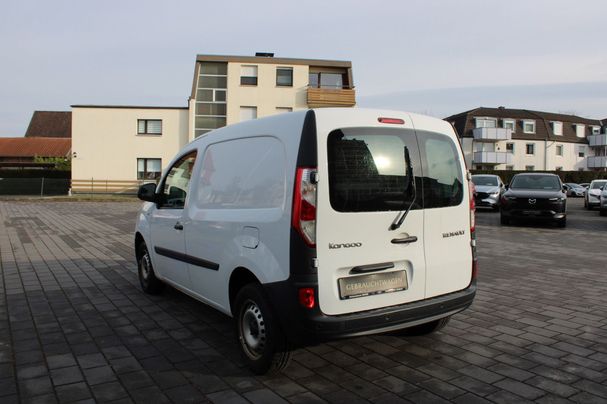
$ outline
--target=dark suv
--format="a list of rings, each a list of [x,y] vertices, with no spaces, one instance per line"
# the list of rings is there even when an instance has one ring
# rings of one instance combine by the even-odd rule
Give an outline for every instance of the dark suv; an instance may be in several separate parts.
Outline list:
[[[560,179],[557,175],[544,173],[522,173],[514,176],[501,199],[501,214],[500,216],[502,224],[509,224],[512,219],[536,219],[553,221],[560,227],[566,227],[566,195],[563,191],[563,185]]]

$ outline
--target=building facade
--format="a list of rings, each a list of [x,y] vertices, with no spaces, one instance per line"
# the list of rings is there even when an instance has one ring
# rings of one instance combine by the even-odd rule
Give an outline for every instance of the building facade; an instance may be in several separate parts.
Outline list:
[[[183,146],[197,137],[217,128],[245,120],[303,109],[323,107],[351,107],[355,105],[355,92],[353,83],[351,62],[307,59],[274,58],[272,54],[259,54],[253,57],[238,56],[197,55],[188,105],[183,107],[158,107],[79,105],[72,105],[72,178],[75,184],[81,183],[83,192],[91,187],[84,182],[106,181],[123,182],[158,179],[162,170]]]
[[[447,117],[445,120],[452,123],[459,135],[468,167],[478,169],[541,171],[571,171],[601,169],[607,169],[606,153],[607,139],[605,128],[600,120],[588,119],[573,115],[505,108],[489,108],[482,107]]]

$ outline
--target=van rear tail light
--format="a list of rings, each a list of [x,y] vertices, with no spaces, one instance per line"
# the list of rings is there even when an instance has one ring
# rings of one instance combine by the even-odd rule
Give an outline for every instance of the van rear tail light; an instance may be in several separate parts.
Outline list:
[[[470,213],[470,231],[471,233],[475,231],[475,200],[474,196],[475,192],[475,187],[473,182],[469,180],[469,197],[470,203],[469,201]]]
[[[297,168],[296,179],[293,201],[292,222],[292,226],[300,233],[307,245],[314,247],[316,238],[316,184],[314,178],[316,174],[316,168]]]
[[[310,309],[314,308],[315,304],[315,297],[314,288],[300,288],[298,292],[299,302],[302,306],[308,309]]]

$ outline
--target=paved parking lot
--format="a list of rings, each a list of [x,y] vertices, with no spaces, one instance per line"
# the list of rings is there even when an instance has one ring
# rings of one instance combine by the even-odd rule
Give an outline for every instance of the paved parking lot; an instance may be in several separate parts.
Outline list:
[[[500,227],[498,214],[483,211],[477,214],[480,263],[479,291],[472,308],[455,316],[447,328],[429,337],[403,338],[383,335],[346,340],[298,350],[290,367],[278,377],[256,377],[246,370],[240,361],[229,318],[169,288],[161,295],[153,298],[140,292],[136,276],[131,234],[139,203],[0,202],[0,402],[138,402],[295,403],[316,402],[347,403],[448,402],[467,403],[536,401],[543,403],[573,402],[607,403],[607,218],[582,210],[581,200],[570,200],[568,228],[539,225]]]

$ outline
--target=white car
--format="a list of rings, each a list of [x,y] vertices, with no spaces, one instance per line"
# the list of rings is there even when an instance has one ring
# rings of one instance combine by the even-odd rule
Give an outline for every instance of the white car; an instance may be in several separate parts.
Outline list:
[[[584,198],[584,205],[586,209],[591,209],[595,207],[599,206],[600,201],[600,197],[602,189],[607,184],[607,180],[593,180],[589,185]]]
[[[246,364],[257,373],[278,371],[287,365],[291,347],[313,341],[399,330],[414,334],[429,333],[445,326],[450,316],[470,306],[475,295],[477,267],[474,230],[474,201],[459,142],[451,125],[442,120],[409,113],[351,108],[329,108],[283,114],[220,128],[192,141],[168,164],[158,185],[142,185],[138,196],[145,202],[138,216],[135,235],[135,248],[141,286],[146,293],[157,293],[168,284],[234,318],[235,332]]]
[[[600,201],[599,205],[600,213],[601,216],[607,216],[607,186],[603,186],[602,193],[601,191],[600,197]]]

